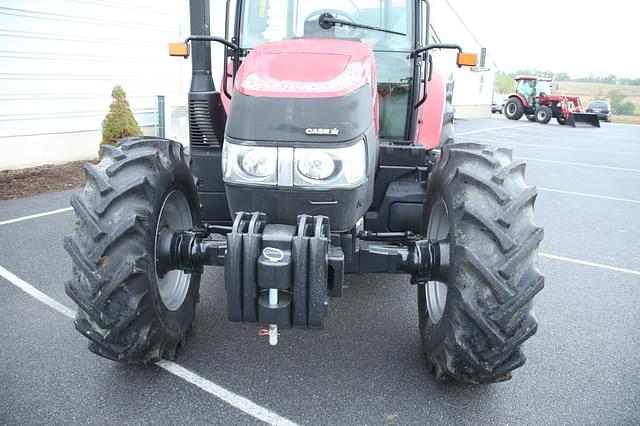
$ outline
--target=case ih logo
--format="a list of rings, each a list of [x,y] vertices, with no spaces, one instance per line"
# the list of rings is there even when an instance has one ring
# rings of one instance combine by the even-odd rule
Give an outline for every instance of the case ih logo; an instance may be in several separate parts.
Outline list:
[[[339,134],[339,129],[335,128],[331,129],[319,128],[308,128],[305,130],[305,134],[310,136],[314,135],[321,136],[338,136]]]

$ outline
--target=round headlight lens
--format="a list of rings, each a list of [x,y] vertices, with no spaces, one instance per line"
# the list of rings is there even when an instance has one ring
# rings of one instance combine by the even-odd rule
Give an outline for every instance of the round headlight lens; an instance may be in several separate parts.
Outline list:
[[[320,180],[326,179],[333,175],[336,166],[334,160],[326,153],[314,150],[302,154],[297,163],[298,172],[309,179]]]
[[[277,154],[272,150],[256,148],[251,150],[242,156],[241,165],[244,172],[251,176],[262,178],[274,175],[277,168]]]

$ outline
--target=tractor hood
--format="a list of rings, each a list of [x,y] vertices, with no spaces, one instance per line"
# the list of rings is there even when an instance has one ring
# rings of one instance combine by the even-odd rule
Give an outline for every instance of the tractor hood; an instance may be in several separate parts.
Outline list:
[[[341,97],[353,92],[365,85],[369,85],[370,89],[374,90],[375,73],[374,54],[368,46],[361,42],[335,39],[314,39],[289,40],[266,43],[255,48],[247,57],[240,68],[236,81],[235,90],[245,95],[259,97],[312,98]]]
[[[367,45],[356,41],[314,38],[272,42],[257,46],[244,60],[237,74],[226,127],[226,136],[239,141],[260,141],[293,144],[318,142],[331,143],[344,143],[353,141],[370,131],[377,134],[378,126],[378,105],[374,54]]]

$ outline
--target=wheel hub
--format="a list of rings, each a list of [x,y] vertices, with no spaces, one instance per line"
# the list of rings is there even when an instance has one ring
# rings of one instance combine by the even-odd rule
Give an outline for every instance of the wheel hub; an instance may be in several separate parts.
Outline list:
[[[193,228],[193,223],[190,206],[184,194],[180,191],[174,190],[167,195],[164,201],[160,212],[156,230],[155,247],[155,259],[158,259],[158,250],[162,241],[161,234],[170,233]],[[181,270],[170,270],[163,274],[159,275],[157,266],[156,269],[156,279],[158,291],[161,299],[166,308],[171,311],[177,311],[182,305],[188,292],[191,280],[191,275]]]
[[[426,285],[425,297],[429,317],[432,323],[437,324],[441,319],[444,313],[447,297],[447,284],[442,281],[429,281]],[[449,234],[449,221],[447,209],[443,199],[439,198],[436,202],[430,213],[426,237],[431,241],[438,241],[448,238]],[[445,255],[448,256],[448,250]],[[447,264],[449,259],[446,259]]]

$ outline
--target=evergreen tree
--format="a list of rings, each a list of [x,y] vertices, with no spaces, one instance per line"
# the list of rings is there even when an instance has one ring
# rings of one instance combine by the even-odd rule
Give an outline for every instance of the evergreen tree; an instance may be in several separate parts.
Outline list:
[[[142,132],[131,110],[124,89],[119,85],[115,85],[112,91],[112,96],[113,100],[108,113],[102,123],[102,143],[105,144],[115,145],[119,139],[134,136],[141,136]]]

